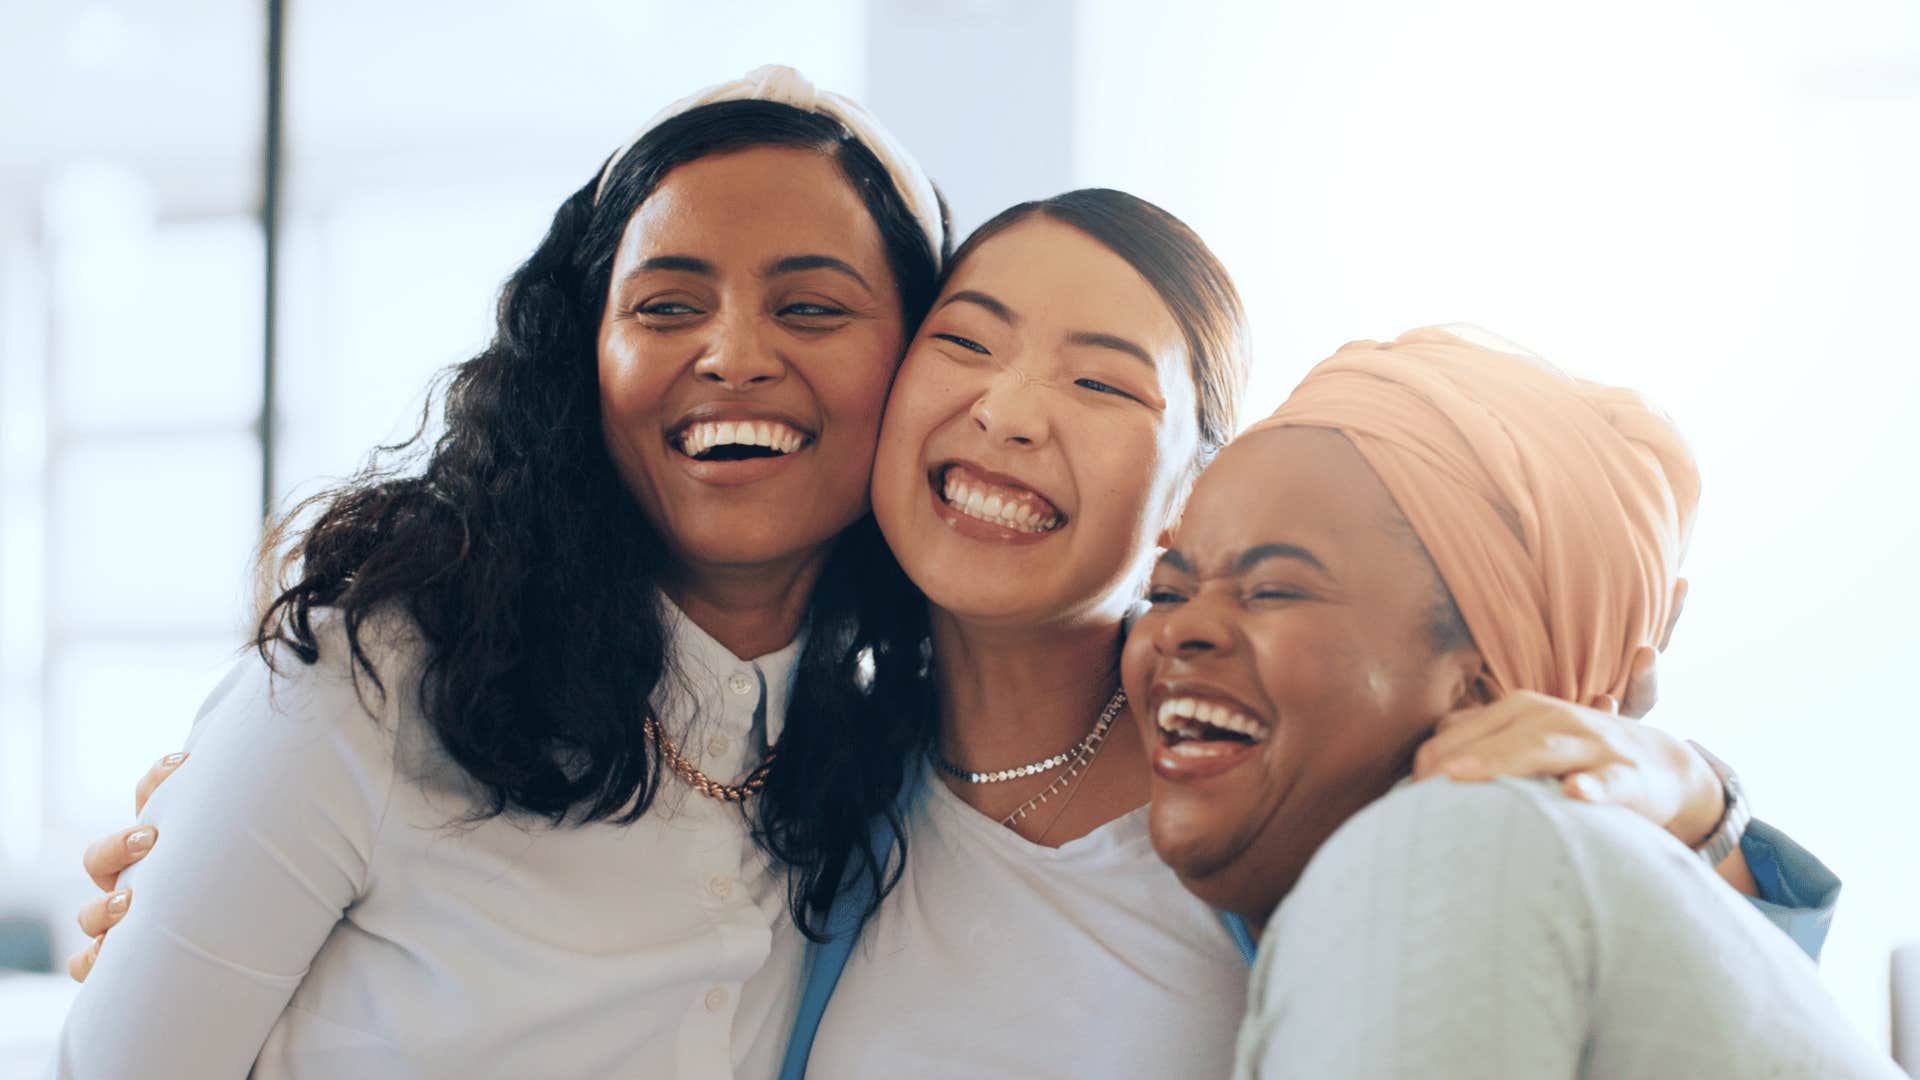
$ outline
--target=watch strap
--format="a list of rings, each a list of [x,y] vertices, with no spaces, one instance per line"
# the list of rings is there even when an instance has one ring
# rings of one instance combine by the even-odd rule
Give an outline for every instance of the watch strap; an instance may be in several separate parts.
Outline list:
[[[1693,850],[1710,868],[1716,868],[1737,850],[1752,819],[1750,805],[1738,776],[1730,766],[1693,740],[1687,740],[1720,779],[1725,793],[1725,809],[1715,829]]]

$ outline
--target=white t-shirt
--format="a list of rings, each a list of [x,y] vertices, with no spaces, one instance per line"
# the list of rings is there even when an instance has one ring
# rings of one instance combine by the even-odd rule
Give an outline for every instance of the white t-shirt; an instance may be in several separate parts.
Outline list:
[[[1438,780],[1400,786],[1343,825],[1317,853],[1263,935],[1234,1075],[1241,1080],[1306,1077],[1520,1080],[1585,1077],[1779,1078],[1789,1080],[1899,1079],[1899,1070],[1842,1017],[1805,953],[1668,835],[1625,809],[1569,801],[1552,782],[1510,780],[1468,785]]]
[[[193,755],[155,795],[142,818],[161,829],[155,851],[122,878],[136,899],[112,934],[63,1031],[53,1072],[60,1077],[224,1078],[501,1076],[554,1078],[771,1076],[794,1015],[803,943],[784,911],[785,885],[750,839],[738,808],[696,795],[668,770],[651,810],[634,824],[556,828],[515,815],[457,825],[475,806],[471,780],[447,759],[419,713],[409,639],[393,632],[374,655],[389,694],[377,722],[364,711],[349,672],[344,636],[331,618],[323,625],[318,665],[285,656],[275,678],[256,655],[244,657],[203,708],[188,746]],[[749,773],[780,728],[798,645],[743,663],[668,606],[688,695],[663,694],[657,710],[685,753],[708,775],[731,781]]]
[[[1186,892],[1150,846],[1144,807],[1056,849],[1033,844],[970,807],[929,774],[908,820],[909,853],[900,883],[866,926],[831,997],[809,1059],[809,1075],[844,1080],[1039,1078],[1224,1078],[1245,1000],[1247,966],[1215,912]]]

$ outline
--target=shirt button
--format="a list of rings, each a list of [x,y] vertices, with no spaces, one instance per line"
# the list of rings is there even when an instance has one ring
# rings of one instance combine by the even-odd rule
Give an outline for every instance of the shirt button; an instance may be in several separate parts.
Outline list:
[[[714,897],[724,900],[730,896],[733,886],[732,879],[725,874],[712,876],[708,884],[708,890]]]
[[[727,683],[730,690],[737,695],[747,695],[753,688],[754,682],[747,674],[740,672],[735,672],[728,678]]]
[[[716,1013],[726,1008],[730,997],[724,988],[714,988],[705,995],[704,1002],[706,1009],[711,1013]]]
[[[731,741],[726,735],[716,734],[707,741],[707,750],[710,756],[717,757],[725,755],[731,747]]]

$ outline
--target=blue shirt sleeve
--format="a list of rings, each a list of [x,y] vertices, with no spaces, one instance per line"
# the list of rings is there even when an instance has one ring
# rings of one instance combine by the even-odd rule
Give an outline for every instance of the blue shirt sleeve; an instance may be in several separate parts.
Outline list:
[[[863,878],[855,880],[837,896],[828,918],[826,941],[808,943],[801,999],[777,1080],[804,1080],[811,1048],[834,990],[862,930],[872,894],[870,884]],[[884,864],[896,858],[896,838],[890,823],[883,818],[874,820],[869,842],[876,858]],[[918,798],[923,776],[908,779],[897,801],[904,818]]]
[[[1750,899],[1754,907],[1817,962],[1831,924],[1841,885],[1837,876],[1818,859],[1780,831],[1757,819],[1751,821],[1740,844],[1761,896]]]
[[[779,1075],[779,1080],[804,1080],[812,1044],[831,996],[859,934],[860,922],[857,918],[843,920],[842,913],[853,909],[843,901],[836,901],[828,941],[808,943],[804,983],[799,1007]]]

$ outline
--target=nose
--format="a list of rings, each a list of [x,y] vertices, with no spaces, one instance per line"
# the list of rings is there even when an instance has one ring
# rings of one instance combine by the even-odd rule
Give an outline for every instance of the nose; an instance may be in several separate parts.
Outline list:
[[[761,335],[760,321],[755,313],[743,311],[728,314],[716,320],[703,352],[693,367],[696,380],[722,386],[731,391],[740,392],[777,383],[784,377],[787,367],[783,358]]]
[[[1168,657],[1191,658],[1230,655],[1235,651],[1237,640],[1228,599],[1218,596],[1211,590],[1202,590],[1164,613],[1155,630],[1154,644],[1157,651]]]
[[[1033,447],[1044,443],[1048,438],[1049,422],[1041,396],[1024,373],[1012,368],[1006,368],[996,373],[971,407],[970,414],[973,421],[993,444],[1012,447]]]

